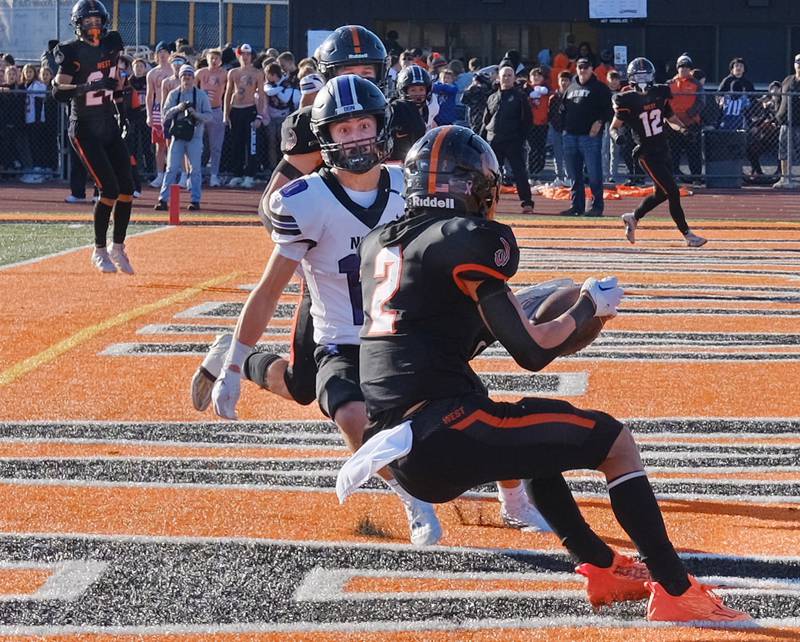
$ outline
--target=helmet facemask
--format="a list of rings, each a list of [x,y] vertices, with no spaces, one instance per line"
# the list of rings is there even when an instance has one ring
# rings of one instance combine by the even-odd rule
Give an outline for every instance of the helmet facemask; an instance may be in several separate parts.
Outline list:
[[[358,174],[366,173],[384,161],[391,153],[393,141],[388,124],[390,118],[388,108],[387,113],[378,115],[372,114],[376,121],[376,136],[343,142],[337,142],[332,139],[330,127],[335,121],[312,128],[320,143],[320,147],[323,160],[327,166]]]
[[[91,15],[81,19],[79,28],[80,36],[84,39],[95,44],[99,42],[106,30],[104,20],[99,16]]]

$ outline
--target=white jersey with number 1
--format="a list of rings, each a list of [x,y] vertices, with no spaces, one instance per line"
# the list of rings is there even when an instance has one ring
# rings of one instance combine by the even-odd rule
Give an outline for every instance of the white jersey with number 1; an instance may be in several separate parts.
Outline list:
[[[363,324],[363,311],[359,270],[358,244],[374,228],[399,218],[404,212],[402,167],[383,165],[375,203],[366,208],[354,203],[332,174],[325,170],[296,179],[271,195],[269,209],[273,229],[272,238],[282,256],[301,262],[312,302],[311,312],[314,322],[314,341],[318,344],[359,345],[359,332]]]

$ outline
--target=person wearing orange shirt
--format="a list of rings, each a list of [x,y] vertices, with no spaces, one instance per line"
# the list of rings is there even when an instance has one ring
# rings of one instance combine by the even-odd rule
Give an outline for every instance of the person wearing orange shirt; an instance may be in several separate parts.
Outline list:
[[[545,150],[547,139],[549,118],[548,114],[549,102],[548,98],[549,90],[545,82],[545,70],[540,67],[534,67],[529,74],[528,96],[531,109],[533,126],[529,130],[527,138],[529,148],[527,160],[529,177],[531,181],[541,172],[545,164]]]
[[[700,95],[701,86],[692,75],[693,62],[686,52],[677,59],[677,73],[668,83],[673,97],[670,102],[673,111],[677,117],[686,129],[685,133],[670,130],[670,144],[673,160],[673,173],[677,176],[681,176],[680,165],[683,154],[687,156],[690,172],[690,177],[683,176],[684,181],[700,184],[702,169],[701,142],[701,114],[703,107],[703,101]]]
[[[609,72],[616,69],[613,63],[614,59],[613,52],[608,49],[603,49],[600,54],[600,63],[594,70],[596,77],[602,82],[608,85],[609,83],[607,77]]]

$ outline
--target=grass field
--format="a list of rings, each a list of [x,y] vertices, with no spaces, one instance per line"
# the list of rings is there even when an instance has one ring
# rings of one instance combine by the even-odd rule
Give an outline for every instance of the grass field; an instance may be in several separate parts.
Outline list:
[[[93,227],[91,223],[52,223],[42,224],[20,223],[2,223],[0,227],[0,266],[48,255],[66,250],[93,244]],[[147,230],[153,230],[153,226],[131,224],[129,228],[129,237]]]

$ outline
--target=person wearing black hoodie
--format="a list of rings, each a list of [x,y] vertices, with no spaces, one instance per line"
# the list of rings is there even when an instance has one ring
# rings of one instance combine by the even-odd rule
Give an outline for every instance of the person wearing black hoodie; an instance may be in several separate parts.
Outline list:
[[[569,177],[572,181],[571,194],[571,208],[560,213],[564,215],[583,216],[602,216],[604,208],[603,193],[602,157],[601,151],[604,127],[613,117],[611,94],[609,88],[594,75],[590,61],[584,57],[577,60],[577,75],[567,89],[562,102],[564,115],[564,131],[563,144],[565,160]],[[587,170],[592,197],[591,208],[585,213],[584,164]]]
[[[499,161],[501,168],[507,158],[512,171],[520,200],[523,214],[533,214],[534,208],[525,158],[523,145],[532,126],[532,117],[527,94],[515,86],[515,78],[514,67],[505,66],[500,69],[499,76],[500,85],[497,91],[489,96],[483,120],[482,137],[489,142]]]

